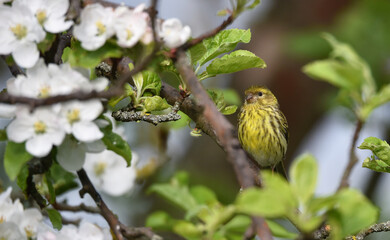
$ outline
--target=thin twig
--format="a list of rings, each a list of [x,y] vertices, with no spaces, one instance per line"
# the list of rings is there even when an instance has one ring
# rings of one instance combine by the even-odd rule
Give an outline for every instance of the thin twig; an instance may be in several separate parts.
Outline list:
[[[28,167],[28,176],[26,180],[26,195],[31,196],[41,209],[45,208],[47,206],[47,202],[45,198],[39,193],[33,180],[33,176],[37,174],[42,174],[49,170],[49,167],[50,169],[52,163],[52,159],[50,155],[42,158],[34,158],[32,159],[27,163]]]
[[[375,224],[364,230],[363,230],[356,235],[354,236],[347,237],[346,240],[362,240],[369,235],[376,232],[389,232],[390,230],[390,221],[385,222],[376,224]]]
[[[251,168],[249,164],[250,158],[249,160],[245,152],[241,147],[235,133],[235,129],[227,119],[220,113],[211,99],[200,83],[191,66],[188,61],[185,51],[179,50],[177,53],[177,59],[176,66],[180,74],[183,78],[197,102],[203,109],[202,115],[209,123],[215,134],[217,141],[227,154],[228,161],[233,165],[238,180],[243,188],[252,187],[256,185]],[[272,235],[264,219],[259,217],[257,217],[252,219],[255,224],[256,233],[264,240],[272,239]]]
[[[18,75],[25,75],[24,71],[15,63],[11,64],[7,64],[10,71],[13,76],[16,77]],[[6,57],[5,55],[1,55],[1,57],[4,61],[5,63],[6,61]]]
[[[218,33],[223,30],[234,21],[234,17],[232,13],[221,25],[220,25],[214,29],[209,32],[202,35],[189,41],[181,46],[179,48],[184,51],[201,42],[205,39],[209,38],[216,35]]]
[[[60,203],[56,202],[52,204],[51,204],[54,209],[61,211],[79,212],[82,211],[90,213],[99,214],[101,213],[100,209],[95,207],[84,205],[86,204],[81,203],[80,205],[74,206],[68,205],[64,203]]]
[[[350,174],[351,174],[353,168],[358,161],[355,151],[356,145],[359,135],[364,123],[360,120],[358,120],[356,124],[356,125],[349,153],[349,161],[346,168],[344,172],[338,188],[338,191],[349,186],[349,182],[348,184]]]
[[[174,106],[173,105],[171,113],[159,115],[149,114],[144,113],[141,111],[136,111],[132,109],[128,108],[126,108],[116,111],[113,112],[112,115],[113,118],[118,121],[124,122],[143,121],[156,125],[160,123],[179,120],[182,117],[177,113],[179,109],[179,102],[176,102]]]
[[[142,237],[147,237],[148,239],[155,240],[160,240],[164,239],[160,236],[155,234],[150,228],[144,227],[140,227],[136,228],[128,227],[120,223],[122,235],[129,239],[142,239]]]

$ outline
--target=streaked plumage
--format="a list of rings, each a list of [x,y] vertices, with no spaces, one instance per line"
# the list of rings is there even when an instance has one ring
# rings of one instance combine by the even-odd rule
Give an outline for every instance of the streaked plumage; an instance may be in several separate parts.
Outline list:
[[[271,91],[265,87],[259,86],[255,86],[248,88],[245,92],[245,102],[240,111],[238,121],[238,135],[240,143],[246,152],[262,167],[266,167],[270,166],[273,168],[284,158],[287,150],[288,138],[288,126],[286,118],[279,108],[278,101]]]

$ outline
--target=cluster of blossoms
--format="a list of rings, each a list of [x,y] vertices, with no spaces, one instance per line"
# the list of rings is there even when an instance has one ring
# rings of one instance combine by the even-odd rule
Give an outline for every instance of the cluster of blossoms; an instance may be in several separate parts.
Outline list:
[[[108,229],[102,229],[90,222],[82,221],[79,227],[72,225],[66,225],[59,231],[52,230],[49,226],[44,223],[42,214],[36,208],[24,209],[18,198],[14,201],[9,197],[13,188],[8,188],[6,191],[0,194],[0,239],[17,240],[37,239],[42,240],[52,240],[59,239],[57,240],[91,239],[105,239],[110,240],[112,237]]]
[[[67,20],[65,15],[69,7],[69,0],[14,0],[11,6],[6,5],[0,5],[0,36],[2,36],[0,43],[0,55],[5,55],[12,54],[13,58],[18,65],[25,68],[29,68],[35,65],[39,58],[39,53],[37,45],[45,39],[47,32],[55,34],[60,33],[69,29],[73,25],[73,21]],[[149,44],[153,39],[153,32],[150,25],[150,19],[148,14],[144,12],[145,8],[144,3],[132,10],[124,6],[120,6],[115,9],[108,7],[104,7],[97,3],[88,5],[82,10],[80,18],[81,21],[79,25],[74,26],[73,33],[76,38],[82,43],[82,47],[87,50],[95,50],[103,46],[107,39],[116,36],[117,44],[121,47],[128,48],[132,47],[140,41],[144,44]],[[157,34],[167,47],[172,48],[178,47],[189,39],[192,30],[187,26],[182,26],[180,20],[176,19],[168,19],[157,24]],[[0,4],[2,4],[6,1],[1,1]]]
[[[108,150],[100,139],[104,136],[98,127],[105,127],[106,120],[95,120],[103,112],[103,104],[97,99],[85,101],[71,101],[38,108],[32,111],[26,105],[6,106],[2,105],[3,109],[8,108],[5,115],[14,118],[6,129],[9,140],[18,143],[25,142],[26,150],[35,157],[43,157],[49,154],[53,146],[58,146],[56,160],[68,171],[76,171],[84,167],[90,176],[92,181],[98,188],[111,195],[118,196],[127,192],[133,187],[136,176],[135,164],[137,157],[133,153],[133,165],[127,169],[125,159],[113,152]],[[73,69],[67,64],[58,65],[54,64],[46,65],[41,58],[34,67],[27,69],[26,75],[19,75],[15,78],[10,78],[7,82],[7,90],[11,95],[35,98],[42,98],[79,91],[86,93],[92,91],[103,91],[107,86],[109,81],[105,78],[98,78],[91,81],[81,73]],[[120,128],[115,127],[114,131],[119,132]]]
[[[44,107],[40,107],[32,111],[27,107],[23,105],[14,106],[14,115],[15,119],[10,123],[6,129],[9,140],[18,143],[26,142],[26,151],[36,157],[43,157],[49,154],[53,146],[58,146],[57,159],[67,170],[79,170],[83,165],[86,151],[92,152],[101,151],[105,148],[103,144],[100,140],[103,135],[98,126],[94,121],[103,111],[103,106],[99,99],[94,99],[82,102],[75,100]],[[7,90],[11,95],[35,98],[44,98],[61,94],[66,94],[78,91],[87,92],[94,91],[103,91],[107,86],[109,81],[105,78],[98,78],[91,81],[85,76],[79,72],[73,69],[67,64],[58,65],[54,64],[45,65],[44,61],[41,58],[34,67],[27,69],[26,76],[22,75],[9,79],[7,83]]]
[[[35,65],[39,58],[39,52],[37,46],[37,44],[45,39],[46,32],[53,33],[60,33],[70,28],[74,21],[66,21],[65,15],[69,7],[69,1],[57,0],[13,0],[12,6],[4,5],[0,5],[0,34],[1,38],[0,43],[0,55],[6,55],[11,54],[18,65],[25,68],[29,68]]]
[[[107,39],[115,35],[117,39],[117,44],[122,47],[127,48],[133,47],[140,41],[144,44],[149,44],[153,39],[153,32],[150,25],[150,19],[148,14],[144,12],[145,8],[144,4],[139,5],[133,11],[124,6],[120,6],[115,9],[108,7],[104,7],[99,4],[91,4],[84,8],[81,14],[81,23],[75,26],[73,32],[75,37],[82,42],[82,47],[88,50],[95,50],[103,46]],[[188,26],[183,26],[179,19],[168,19],[157,24],[157,34],[168,48],[173,48],[178,47],[187,41],[192,33]]]

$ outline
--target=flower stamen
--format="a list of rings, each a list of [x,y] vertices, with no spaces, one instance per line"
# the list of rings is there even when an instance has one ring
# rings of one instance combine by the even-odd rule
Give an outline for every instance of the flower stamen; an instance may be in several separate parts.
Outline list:
[[[36,17],[38,21],[41,25],[44,23],[47,18],[47,15],[45,10],[38,10],[36,14]]]
[[[16,37],[16,38],[20,40],[20,39],[24,38],[27,34],[27,27],[21,24],[18,24],[13,27],[10,27],[10,29]]]
[[[107,163],[103,162],[98,162],[100,163],[95,164],[94,169],[95,174],[98,176],[103,174],[105,170],[106,166],[107,168]]]
[[[41,98],[46,98],[50,96],[50,94],[51,88],[48,86],[46,85],[41,88],[40,89],[38,97]]]
[[[33,128],[34,126],[34,130],[36,134],[42,134],[46,132],[47,126],[44,122],[39,120],[40,121],[37,121],[35,122]]]
[[[76,108],[74,109],[73,109],[69,111],[68,110],[67,116],[68,122],[71,124],[80,120],[80,109]]]
[[[101,35],[105,33],[106,31],[106,26],[100,21],[98,21],[95,23],[98,31],[98,35]]]
[[[134,35],[130,29],[126,29],[127,37],[126,39],[128,40],[132,38],[133,36]]]

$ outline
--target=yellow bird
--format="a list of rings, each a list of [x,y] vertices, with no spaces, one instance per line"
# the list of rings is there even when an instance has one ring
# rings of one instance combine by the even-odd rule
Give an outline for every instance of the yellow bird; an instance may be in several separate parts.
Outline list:
[[[244,150],[262,167],[270,167],[273,169],[278,163],[284,159],[287,149],[289,133],[288,132],[288,126],[286,118],[279,108],[279,105],[277,100],[273,93],[267,88],[262,86],[252,86],[245,91],[245,102],[240,111],[238,119],[238,134],[239,140]]]

